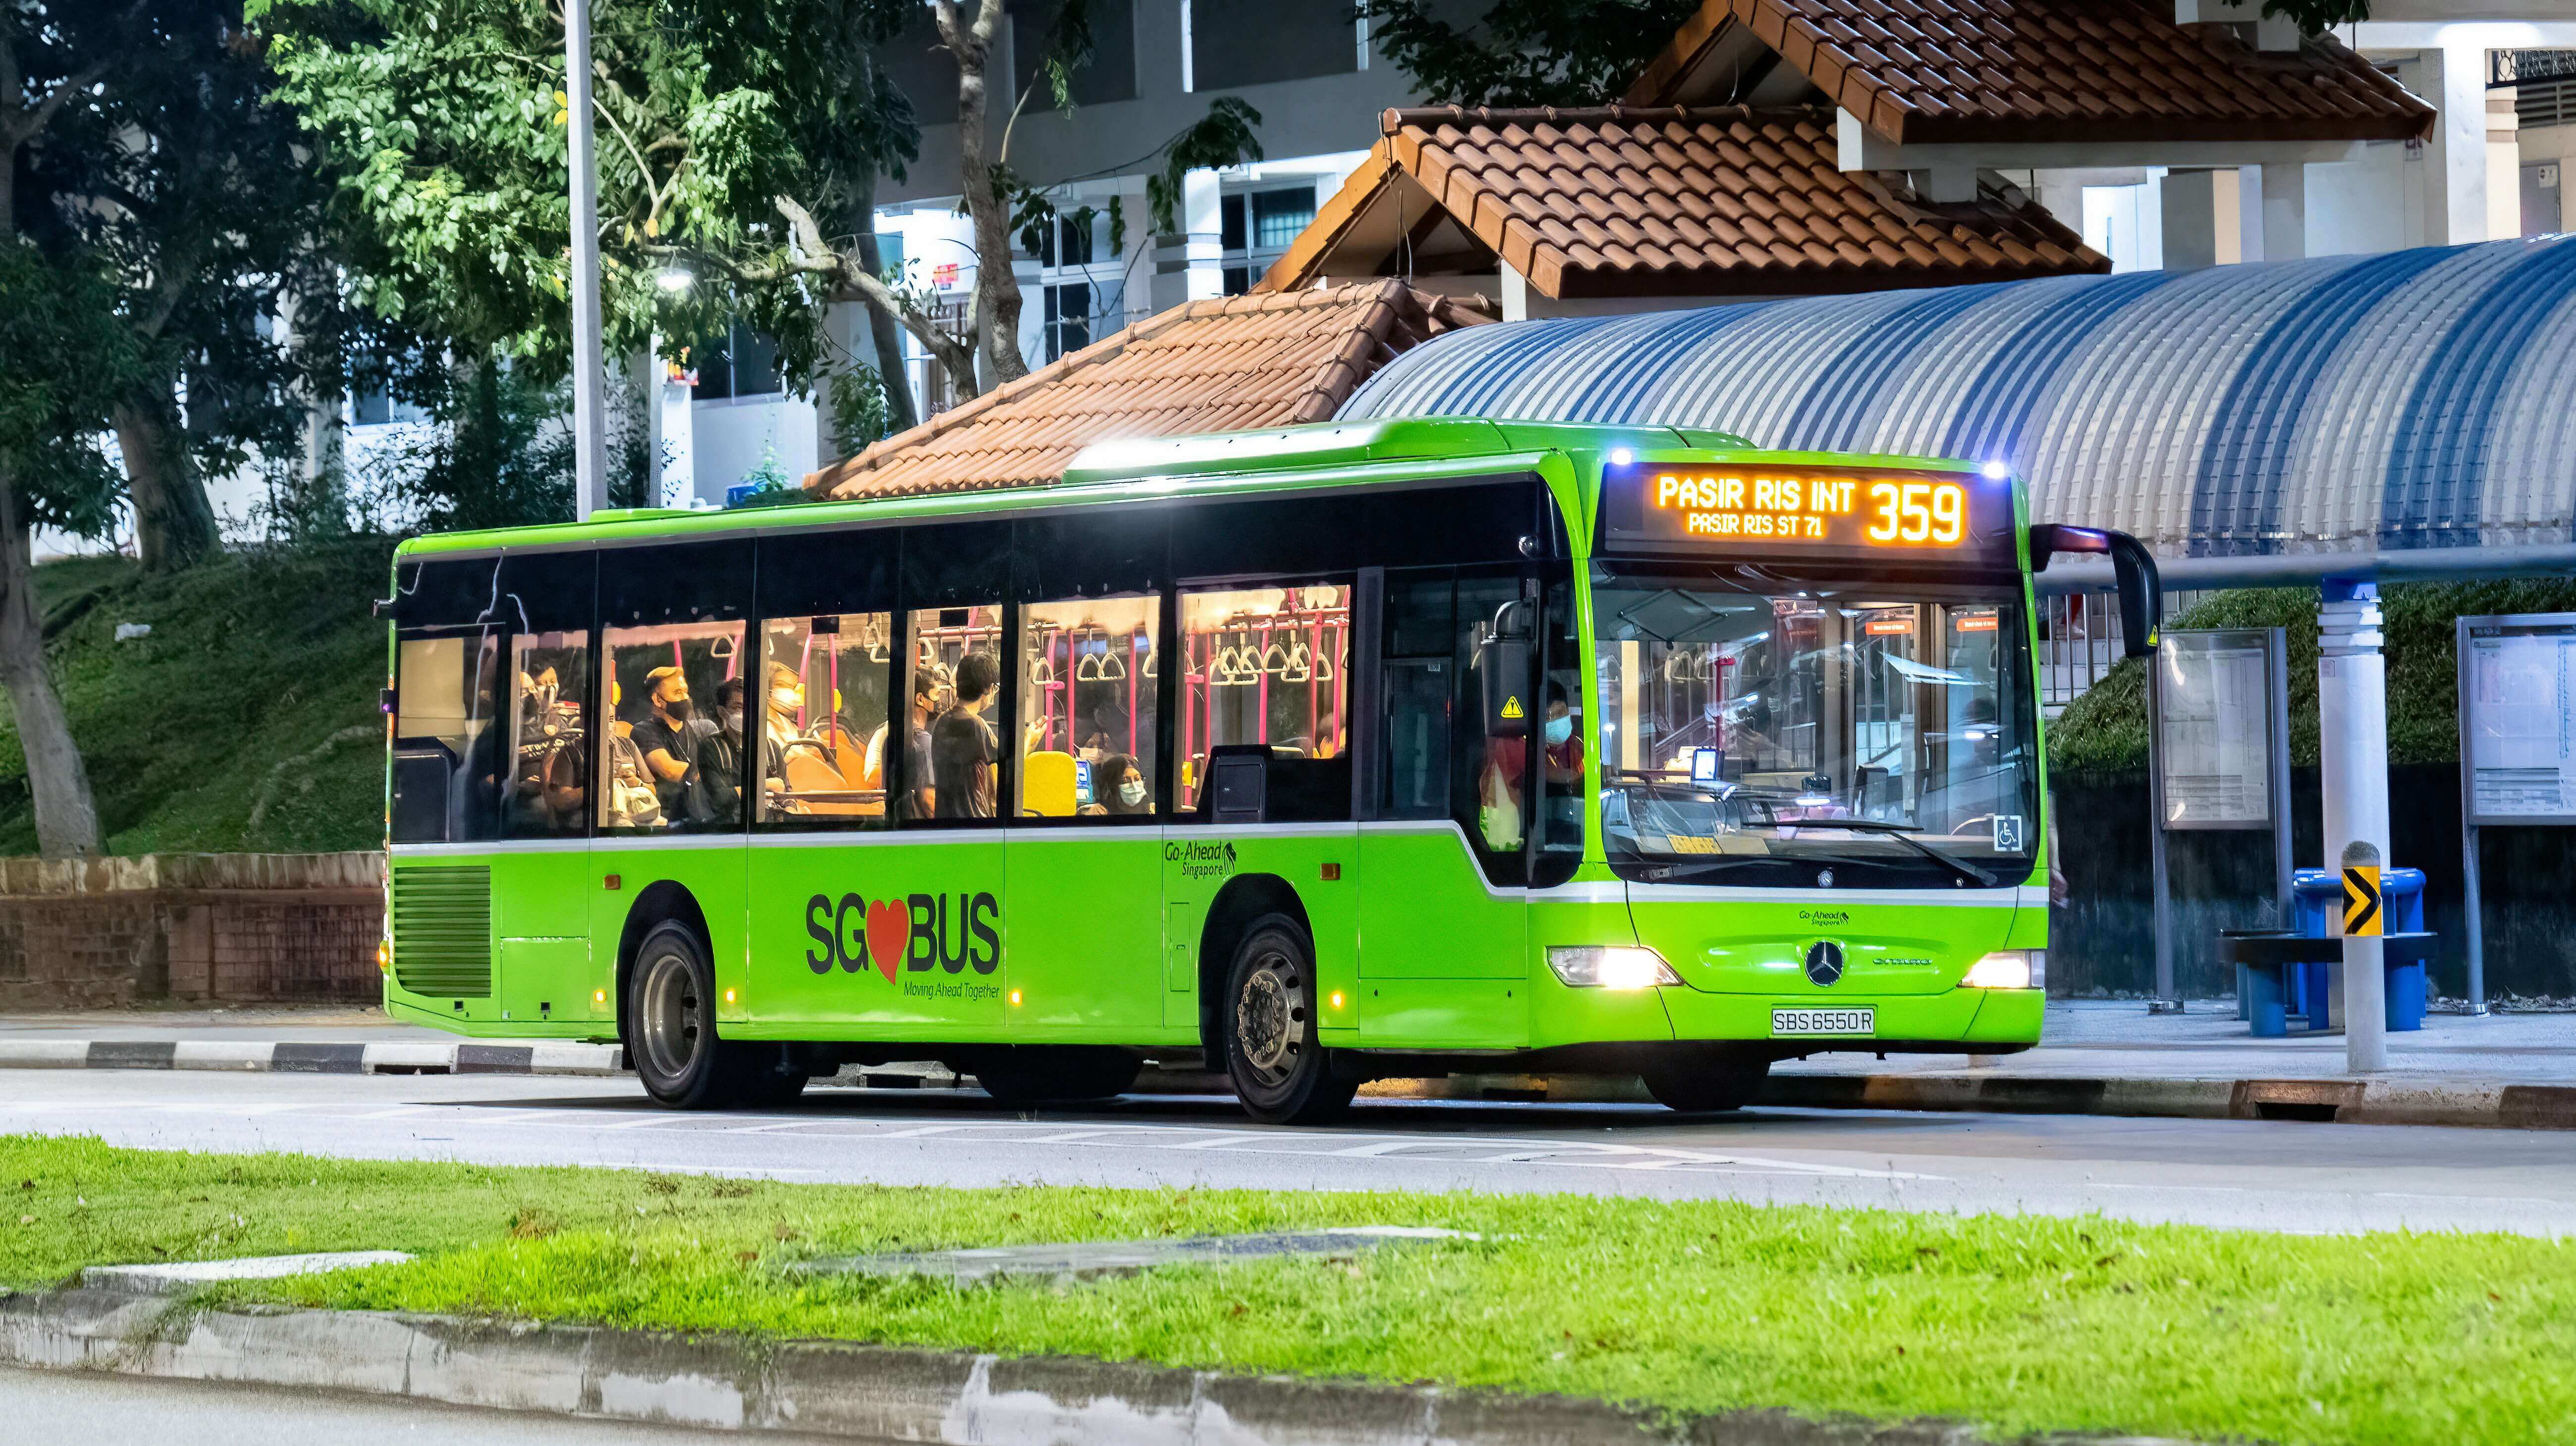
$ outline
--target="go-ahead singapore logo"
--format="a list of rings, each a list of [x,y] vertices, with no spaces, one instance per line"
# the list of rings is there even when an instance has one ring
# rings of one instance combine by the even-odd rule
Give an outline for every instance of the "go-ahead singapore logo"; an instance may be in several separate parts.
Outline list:
[[[999,964],[999,902],[991,892],[940,894],[914,893],[905,898],[870,901],[855,893],[812,896],[805,907],[805,928],[816,944],[806,954],[807,967],[820,976],[837,967],[852,974],[872,965],[891,985],[899,970],[919,973],[939,969],[955,975],[971,967],[977,974],[991,974]]]

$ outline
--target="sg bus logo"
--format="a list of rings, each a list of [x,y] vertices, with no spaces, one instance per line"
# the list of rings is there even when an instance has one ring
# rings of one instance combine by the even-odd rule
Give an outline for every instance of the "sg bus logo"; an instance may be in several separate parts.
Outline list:
[[[999,963],[998,900],[989,892],[947,894],[913,893],[906,898],[869,901],[854,893],[812,896],[805,907],[805,926],[816,945],[805,956],[809,969],[822,976],[836,967],[852,974],[871,964],[892,984],[898,971],[926,972],[936,967],[954,975],[970,967],[979,974],[991,974]]]

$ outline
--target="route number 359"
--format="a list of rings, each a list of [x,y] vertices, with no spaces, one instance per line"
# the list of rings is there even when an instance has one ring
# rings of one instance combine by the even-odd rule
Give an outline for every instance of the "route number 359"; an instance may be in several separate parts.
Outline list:
[[[1884,543],[1954,545],[1962,539],[1966,507],[1965,487],[1953,482],[1909,482],[1877,481],[1868,487],[1874,518],[1865,535],[1871,542]]]

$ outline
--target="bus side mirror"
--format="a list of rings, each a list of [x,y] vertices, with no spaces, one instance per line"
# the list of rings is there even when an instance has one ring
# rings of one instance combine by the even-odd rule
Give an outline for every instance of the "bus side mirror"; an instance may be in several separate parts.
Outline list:
[[[2033,571],[2044,571],[2052,555],[2062,552],[2108,555],[2112,563],[2120,609],[2126,657],[2147,657],[2156,652],[2162,607],[2160,576],[2153,557],[2145,545],[2129,534],[2116,531],[2044,523],[2030,529],[2030,548]]]
[[[1525,697],[1535,658],[1529,605],[1517,600],[1499,606],[1490,626],[1477,641],[1474,658],[1486,734],[1490,737],[1519,737],[1530,732],[1529,720],[1537,700]]]

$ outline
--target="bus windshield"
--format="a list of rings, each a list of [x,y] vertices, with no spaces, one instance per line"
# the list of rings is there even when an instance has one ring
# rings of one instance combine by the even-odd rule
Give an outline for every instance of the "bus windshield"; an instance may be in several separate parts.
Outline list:
[[[2018,592],[1995,584],[1796,583],[1757,573],[1642,573],[1598,567],[1593,578],[1604,766],[1599,770],[1605,851],[1615,870],[1634,880],[1771,886],[1979,887],[2021,882],[2035,854],[2037,737],[2028,681],[2027,633]]]

